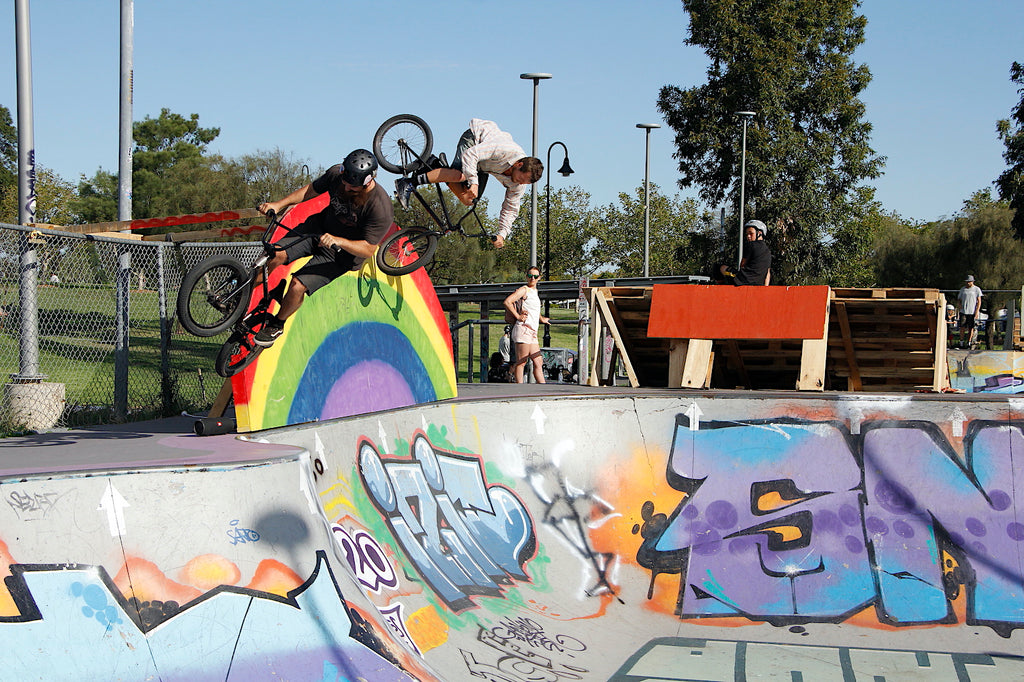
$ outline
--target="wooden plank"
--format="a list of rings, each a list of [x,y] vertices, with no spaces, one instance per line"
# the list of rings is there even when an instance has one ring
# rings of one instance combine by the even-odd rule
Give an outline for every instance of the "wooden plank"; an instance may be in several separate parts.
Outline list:
[[[267,228],[262,223],[244,226],[236,226],[206,230],[169,233],[153,235],[140,235],[136,237],[146,241],[155,241],[180,242],[229,237],[237,237],[251,235],[255,233],[261,233]]]
[[[682,386],[688,388],[703,388],[709,385],[712,344],[712,340],[700,339],[689,339],[681,381]]]
[[[56,229],[79,234],[91,234],[103,232],[118,232],[126,230],[134,230],[178,226],[203,223],[256,218],[262,215],[255,209],[241,209],[195,214],[189,214],[146,219],[140,219],[65,226],[52,226]]]
[[[217,396],[208,413],[208,417],[218,418],[223,416],[233,396],[232,383],[231,379],[225,379]]]
[[[667,385],[670,388],[679,388],[683,386],[683,377],[684,369],[688,347],[688,341],[683,339],[672,339],[669,348],[668,378]]]
[[[948,366],[946,359],[947,353],[947,327],[945,323],[939,321],[938,316],[944,313],[946,304],[945,296],[940,294],[935,309],[929,311],[929,324],[935,327],[935,346],[932,389],[937,392],[941,392],[950,386]]]
[[[603,293],[599,290],[596,296],[597,304],[603,315],[608,328],[611,333],[616,346],[619,350],[630,382],[631,387],[636,388],[640,386],[639,382],[634,371],[627,349],[626,344],[621,335],[619,329],[614,321],[614,314],[609,305]]]
[[[801,357],[800,375],[796,386],[798,390],[813,390],[824,391],[828,341],[828,326],[829,306],[826,302],[825,311],[825,329],[821,338],[804,340]]]
[[[828,286],[786,287],[738,287],[683,284],[679,285],[654,285],[647,334],[651,337],[719,339],[771,338],[776,339],[821,339],[827,327],[829,292]]]
[[[590,370],[588,374],[588,386],[600,386],[600,377],[598,371],[603,355],[603,324],[602,313],[598,308],[596,302],[598,290],[593,288],[590,293],[589,309],[591,313],[590,346]]]
[[[840,328],[847,365],[849,369],[849,390],[854,391],[860,391],[862,386],[852,339],[849,322],[846,310],[846,304],[842,301],[834,301]]]

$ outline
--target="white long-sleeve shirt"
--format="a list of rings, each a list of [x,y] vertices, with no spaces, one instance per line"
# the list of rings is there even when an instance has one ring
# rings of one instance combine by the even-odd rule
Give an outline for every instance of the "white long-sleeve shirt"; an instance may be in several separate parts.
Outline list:
[[[514,183],[510,177],[503,175],[514,163],[527,156],[523,149],[515,142],[510,134],[502,130],[492,121],[474,118],[470,122],[470,129],[477,143],[465,149],[461,155],[463,175],[469,185],[479,185],[479,173],[484,172],[490,173],[507,189],[499,216],[497,233],[504,238],[511,232],[513,223],[518,215],[522,198],[529,186]]]

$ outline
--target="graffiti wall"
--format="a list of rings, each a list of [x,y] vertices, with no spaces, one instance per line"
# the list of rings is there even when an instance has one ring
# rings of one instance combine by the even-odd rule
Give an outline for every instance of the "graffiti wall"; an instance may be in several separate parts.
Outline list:
[[[318,489],[353,572],[385,621],[435,670],[453,671],[445,679],[538,679],[722,679],[716,671],[762,670],[772,657],[807,657],[807,675],[826,652],[847,667],[912,674],[934,665],[962,671],[1018,671],[1020,662],[998,656],[1019,651],[1024,612],[1024,528],[1014,493],[1024,482],[1012,458],[1024,450],[1024,416],[1009,403],[911,397],[758,399],[690,394],[680,398],[587,398],[459,403],[272,435],[270,439],[302,445],[321,455]],[[728,650],[729,655],[702,658],[707,678],[681,673],[678,651],[693,656]],[[755,661],[751,641],[764,645]]]
[[[6,577],[0,593],[0,626],[5,652],[0,658],[0,680],[260,680],[281,678],[331,681],[356,679],[407,680],[423,674],[419,663],[368,620],[373,610],[340,567],[314,495],[308,456],[250,466],[13,480],[0,482],[0,572]],[[410,674],[402,671],[402,658],[410,659]]]
[[[1013,351],[984,351],[948,350],[947,356],[951,387],[969,393],[992,393],[1009,394],[1024,393],[1024,353]]]
[[[2,481],[0,556],[8,574],[0,598],[0,628],[15,650],[43,651],[46,656],[2,659],[0,679],[145,679],[393,679],[498,681],[796,679],[1015,679],[1024,675],[1024,518],[1017,495],[1024,481],[1017,459],[1024,450],[1024,412],[1014,399],[972,399],[967,396],[815,397],[679,391],[652,396],[577,396],[446,402],[264,432],[260,438],[301,447],[304,455],[245,466]]]

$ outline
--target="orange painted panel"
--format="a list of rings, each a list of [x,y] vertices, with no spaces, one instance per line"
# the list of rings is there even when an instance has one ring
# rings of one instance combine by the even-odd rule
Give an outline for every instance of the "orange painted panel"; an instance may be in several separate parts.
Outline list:
[[[826,286],[791,286],[671,285],[654,285],[648,328],[648,337],[695,339],[819,339],[824,336],[830,289]]]

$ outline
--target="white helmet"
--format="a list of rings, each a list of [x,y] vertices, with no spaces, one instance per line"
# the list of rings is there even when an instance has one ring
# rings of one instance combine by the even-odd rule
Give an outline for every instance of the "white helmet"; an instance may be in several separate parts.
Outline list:
[[[758,220],[751,220],[746,223],[744,227],[753,227],[761,232],[762,236],[767,234],[767,226],[762,221]]]

